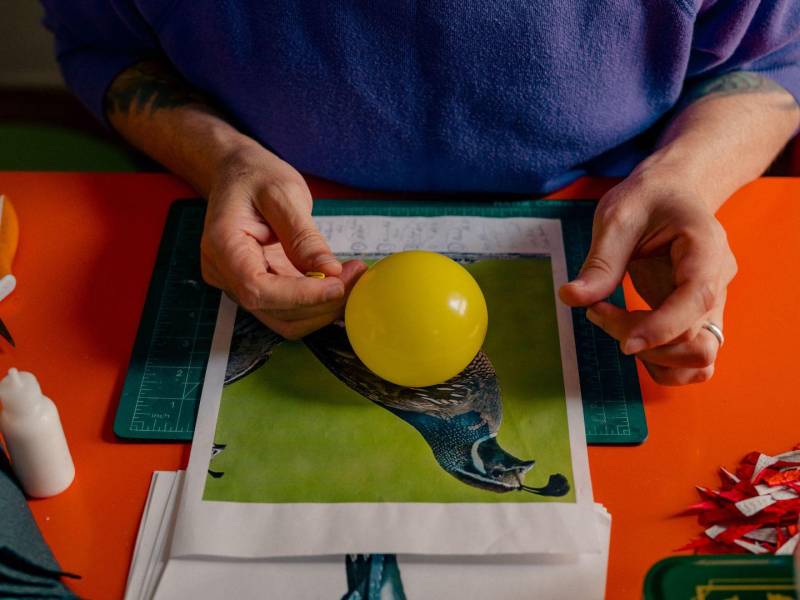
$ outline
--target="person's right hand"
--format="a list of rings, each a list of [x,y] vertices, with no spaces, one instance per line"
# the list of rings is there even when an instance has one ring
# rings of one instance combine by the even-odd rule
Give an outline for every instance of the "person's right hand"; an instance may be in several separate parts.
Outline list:
[[[253,146],[236,152],[228,159],[215,177],[208,199],[208,206],[201,246],[202,277],[210,284],[220,288],[274,331],[289,339],[297,339],[340,318],[347,295],[357,279],[367,268],[362,261],[338,262],[311,218],[312,197],[302,176],[287,163],[260,146]],[[304,276],[309,271],[325,273],[326,279],[320,279]]]
[[[656,383],[664,385],[681,385],[706,381],[712,376],[721,341],[704,326],[711,323],[722,329],[727,287],[737,272],[737,264],[722,226],[716,218],[708,192],[697,186],[688,186],[686,174],[680,171],[642,169],[636,171],[608,192],[599,202],[595,213],[591,248],[578,277],[560,289],[560,298],[570,306],[586,306],[588,319],[618,341],[623,352],[638,356]],[[627,270],[636,289],[652,310],[627,311],[608,302],[607,298],[621,282]]]

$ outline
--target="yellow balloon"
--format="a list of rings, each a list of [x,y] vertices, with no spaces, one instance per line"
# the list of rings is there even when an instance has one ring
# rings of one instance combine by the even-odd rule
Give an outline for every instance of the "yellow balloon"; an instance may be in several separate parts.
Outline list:
[[[369,369],[386,380],[407,387],[422,387],[441,383],[460,373],[478,353],[485,338],[488,322],[487,306],[480,287],[468,271],[450,258],[434,252],[414,250],[397,253],[381,259],[363,274],[352,290],[345,308],[345,326],[349,340],[356,354]]]

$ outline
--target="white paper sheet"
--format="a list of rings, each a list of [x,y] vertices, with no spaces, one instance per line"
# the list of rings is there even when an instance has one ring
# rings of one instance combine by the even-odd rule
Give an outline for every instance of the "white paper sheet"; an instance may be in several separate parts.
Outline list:
[[[143,514],[132,560],[124,597],[127,600],[143,599],[152,597],[166,561],[167,542],[171,537],[174,528],[177,500],[183,481],[183,471],[173,472],[158,471],[153,474],[150,490]]]
[[[178,500],[182,487],[184,472],[179,470],[175,475],[167,500],[164,506],[164,510],[147,567],[140,600],[152,598],[168,558],[167,552],[174,530]]]
[[[529,554],[601,552],[596,529],[570,309],[555,298],[569,430],[573,480],[577,502],[519,503],[462,503],[440,504],[409,503],[271,504],[202,501],[209,463],[236,306],[226,298],[222,301],[204,387],[171,553],[171,557],[200,557],[204,556],[252,558],[339,555],[350,552],[437,555]],[[411,247],[453,252],[543,254],[550,255],[555,291],[568,280],[560,221],[544,219],[495,219],[472,217],[413,218],[382,217],[324,217],[317,221],[336,254],[388,252]]]
[[[526,218],[491,218],[458,216],[424,217],[344,216],[316,218],[316,223],[335,254],[344,255],[352,253],[387,254],[410,249],[422,249],[445,253],[505,254],[509,253],[532,254],[551,254],[551,248],[561,245],[560,224],[558,220]]]
[[[166,485],[168,479],[159,477],[159,472],[154,472],[151,479],[151,483],[142,516],[129,570],[125,593],[125,600],[130,600],[138,597],[145,577],[148,559],[152,550],[161,516],[172,482]],[[170,480],[174,480],[174,474],[170,472],[167,476]],[[158,519],[154,518],[157,512],[159,516]]]
[[[426,598],[470,600],[517,600],[521,598],[536,598],[540,600],[560,600],[567,598],[596,600],[604,598],[611,522],[608,514],[599,504],[594,514],[597,521],[601,547],[601,553],[574,555],[552,555],[501,557],[453,557],[399,556],[398,561],[405,595],[409,600]],[[294,600],[329,600],[341,597],[347,590],[344,557],[269,559],[256,560],[170,559],[155,596],[157,600],[236,598],[240,600],[271,598],[290,598]]]

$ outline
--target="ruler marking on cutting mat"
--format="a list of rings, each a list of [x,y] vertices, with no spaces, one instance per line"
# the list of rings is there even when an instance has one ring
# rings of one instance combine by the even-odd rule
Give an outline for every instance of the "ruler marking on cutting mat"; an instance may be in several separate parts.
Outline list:
[[[199,242],[204,215],[204,205],[197,201],[177,201],[170,210],[152,276],[113,430],[119,437],[147,440],[191,440],[195,417],[216,314],[219,292],[202,283],[199,262]]]
[[[199,264],[199,243],[204,215],[204,204],[197,200],[180,200],[173,204],[166,223],[113,429],[119,437],[144,440],[191,440],[215,323],[219,293],[202,282]],[[587,321],[584,309],[573,309],[573,321],[588,443],[603,444],[633,444],[645,440],[647,430],[634,359],[621,354],[615,341]],[[575,276],[588,250],[591,239],[592,202],[570,201],[530,201],[468,204],[436,201],[317,200],[314,209],[314,215],[446,216],[533,217],[561,219],[569,276]],[[610,300],[624,306],[621,290],[617,290]]]
[[[153,356],[154,344],[158,338],[154,335],[150,340],[144,364],[144,370],[142,378],[142,382],[138,390],[134,407],[133,420],[132,426],[137,424],[137,415],[144,415],[149,414],[142,410],[142,394],[152,389],[145,384]],[[159,309],[155,314],[154,332],[158,332],[162,328],[164,324],[162,320],[163,314]],[[164,285],[159,296],[159,307],[163,306],[166,295],[168,289],[168,285]],[[177,243],[170,248],[169,263],[172,264],[178,246]],[[139,426],[137,431],[149,431],[144,425],[143,419],[138,421]],[[182,226],[182,222],[178,223],[178,237]],[[150,400],[155,399],[148,394],[144,396]],[[160,367],[165,367],[168,365],[157,365]],[[169,273],[166,280],[169,281]]]

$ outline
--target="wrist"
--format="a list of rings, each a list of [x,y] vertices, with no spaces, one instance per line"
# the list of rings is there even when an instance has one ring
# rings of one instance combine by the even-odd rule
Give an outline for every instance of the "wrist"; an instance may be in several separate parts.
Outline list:
[[[236,131],[234,135],[226,138],[223,143],[218,146],[211,170],[211,181],[210,190],[233,180],[240,180],[245,179],[257,173],[263,174],[268,168],[267,164],[270,158],[278,159],[255,140]]]
[[[734,189],[729,190],[707,169],[686,152],[666,146],[657,150],[638,165],[628,178],[644,191],[643,197],[655,199],[661,198],[688,202],[713,214],[719,209]]]
[[[255,194],[266,191],[268,196],[277,195],[308,203],[310,208],[311,197],[306,183],[301,174],[289,164],[254,140],[246,136],[242,137],[228,146],[217,162],[211,174],[211,185],[209,189],[209,196],[232,185],[249,189]]]

